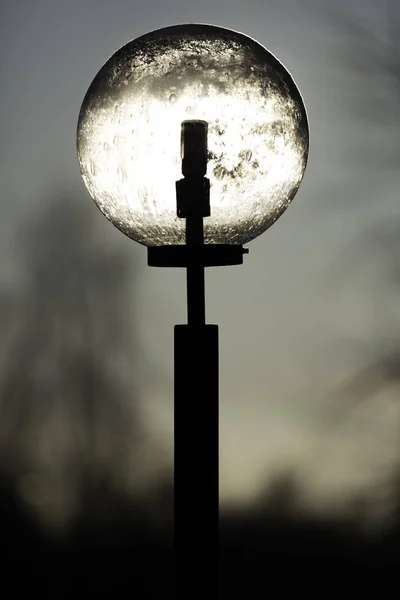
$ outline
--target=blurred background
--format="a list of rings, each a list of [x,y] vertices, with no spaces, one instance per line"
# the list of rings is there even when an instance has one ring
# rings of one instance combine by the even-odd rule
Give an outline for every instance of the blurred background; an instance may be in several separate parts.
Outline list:
[[[400,139],[400,6],[396,0],[229,0],[146,0],[68,0],[3,0],[0,10],[0,205],[0,534],[8,553],[66,552],[157,549],[170,555],[173,493],[173,325],[186,321],[184,272],[148,268],[146,250],[123,236],[102,216],[84,188],[76,158],[76,124],[83,97],[97,71],[117,48],[148,31],[176,23],[205,22],[238,30],[254,38],[275,54],[292,74],[303,95],[309,116],[311,145],[307,174],[292,206],[268,232],[250,244],[244,266],[210,270],[207,275],[207,321],[220,325],[220,458],[222,571],[230,572],[234,555],[243,562],[255,551],[269,554],[269,565],[392,566],[400,562],[400,214],[398,204]]]

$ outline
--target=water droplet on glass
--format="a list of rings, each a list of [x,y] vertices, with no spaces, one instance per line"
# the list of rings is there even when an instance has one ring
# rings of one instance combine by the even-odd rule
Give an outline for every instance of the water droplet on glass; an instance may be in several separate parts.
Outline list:
[[[190,107],[189,105],[186,109],[187,114],[188,113],[191,113],[192,109],[191,105]]]
[[[214,174],[217,180],[222,181],[224,178],[226,174],[226,171],[224,167],[220,166],[219,166],[214,170]]]
[[[172,105],[173,104],[176,102],[176,96],[175,94],[171,94],[169,97],[169,101]]]
[[[246,161],[249,162],[251,161],[252,157],[252,151],[250,150],[248,150],[246,154]]]

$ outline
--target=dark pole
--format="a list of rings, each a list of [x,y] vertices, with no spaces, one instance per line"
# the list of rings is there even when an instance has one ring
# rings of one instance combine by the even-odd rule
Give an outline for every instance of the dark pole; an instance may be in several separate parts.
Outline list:
[[[218,599],[219,503],[219,435],[218,326],[205,324],[205,272],[203,247],[204,243],[203,218],[210,215],[210,193],[209,180],[205,177],[207,166],[207,123],[200,121],[187,121],[182,124],[182,171],[184,178],[177,182],[177,217],[186,219],[187,270],[187,301],[188,325],[175,325],[174,377],[175,381],[174,399],[175,405],[174,440],[175,502],[175,549],[178,598],[186,598],[194,595],[209,599]]]

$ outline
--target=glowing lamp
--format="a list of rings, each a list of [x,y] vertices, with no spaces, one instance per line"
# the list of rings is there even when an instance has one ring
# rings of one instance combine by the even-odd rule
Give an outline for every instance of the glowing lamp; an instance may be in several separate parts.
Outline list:
[[[83,179],[97,206],[113,224],[134,240],[147,246],[185,244],[185,222],[177,218],[175,181],[181,177],[181,151],[179,133],[183,120],[200,120],[208,123],[207,176],[210,182],[210,200],[211,214],[204,222],[204,243],[209,244],[245,244],[261,234],[284,212],[294,197],[302,180],[308,156],[308,124],[303,100],[290,74],[274,56],[258,43],[245,35],[215,26],[193,24],[172,26],[149,33],[126,44],[109,59],[94,79],[84,99],[78,122],[78,157]]]

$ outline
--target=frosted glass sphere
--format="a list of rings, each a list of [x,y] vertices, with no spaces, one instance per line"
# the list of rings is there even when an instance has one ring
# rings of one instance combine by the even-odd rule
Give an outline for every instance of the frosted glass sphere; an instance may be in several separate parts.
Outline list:
[[[77,137],[78,159],[85,184],[98,207],[111,222],[133,240],[148,246],[185,244],[185,220],[177,217],[175,182],[181,178],[181,122],[188,120],[202,120],[208,122],[208,155],[207,170],[211,191],[211,216],[204,218],[204,241],[209,244],[244,244],[263,233],[286,209],[296,194],[304,174],[308,157],[309,135],[306,111],[301,95],[290,74],[274,56],[256,41],[240,33],[210,25],[191,24],[168,27],[149,33],[126,44],[110,58],[95,77],[84,99],[79,116]]]

